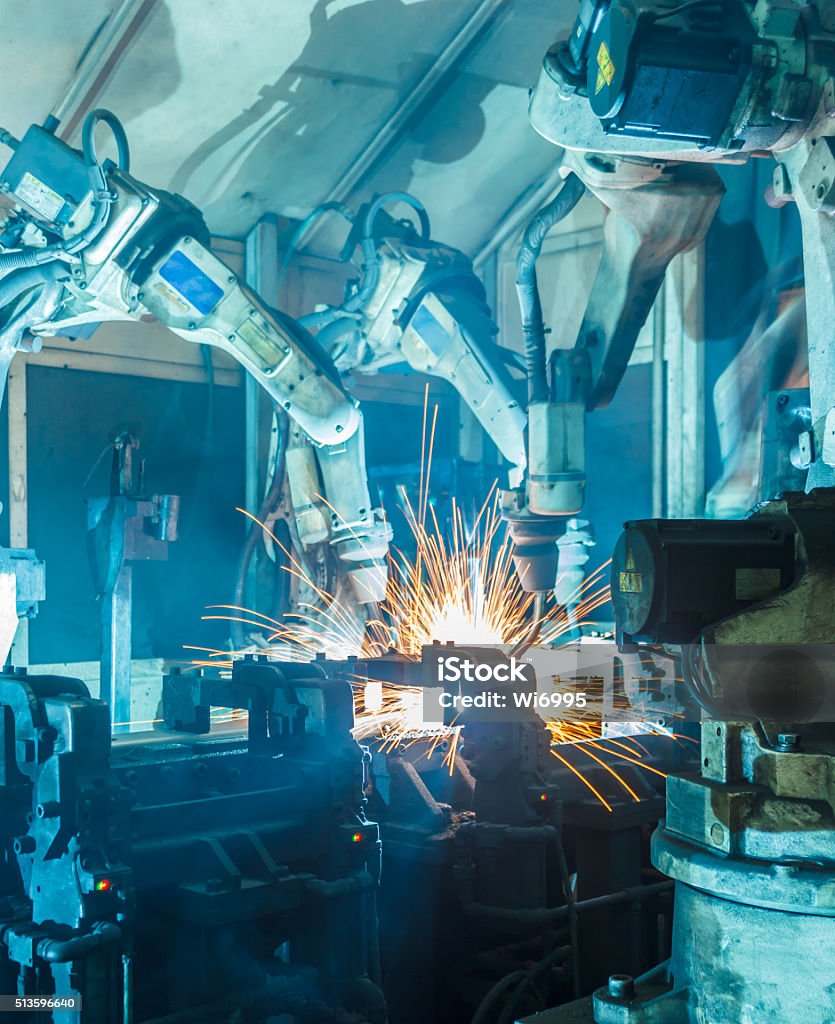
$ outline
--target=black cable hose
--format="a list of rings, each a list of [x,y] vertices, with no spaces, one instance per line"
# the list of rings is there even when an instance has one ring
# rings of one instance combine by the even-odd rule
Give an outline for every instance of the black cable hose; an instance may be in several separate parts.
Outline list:
[[[273,531],[281,546],[276,550],[275,577],[272,606],[270,616],[278,622],[288,609],[290,597],[290,552],[292,544],[289,523],[283,519],[279,519],[274,522]]]
[[[376,240],[374,236],[374,226],[377,215],[385,206],[395,202],[403,203],[411,207],[417,214],[420,226],[420,236],[422,241],[429,242],[431,235],[431,226],[427,211],[421,202],[409,193],[398,191],[391,191],[383,194],[374,199],[367,210],[363,223],[363,232],[360,241],[360,248],[362,252],[362,263],[360,283],[357,292],[340,306],[336,306],[301,317],[298,322],[308,330],[323,328],[342,314],[356,312],[361,309],[373,294],[379,282],[380,268],[380,259],[377,253]]]
[[[500,979],[488,992],[484,997],[475,1012],[471,1024],[486,1024],[490,1016],[490,1012],[496,1004],[499,998],[509,989],[517,990],[518,985],[526,987],[554,965],[565,961],[571,957],[571,946],[559,946],[551,950],[539,961],[530,968],[514,971]],[[518,991],[514,991],[512,998],[518,996]]]
[[[548,401],[550,395],[546,364],[546,338],[536,272],[536,264],[545,238],[550,230],[573,210],[585,192],[585,185],[573,172],[567,178],[558,195],[548,204],[537,212],[527,227],[516,261],[516,286],[523,328],[528,386],[528,402]]]
[[[85,119],[82,128],[82,153],[88,167],[96,167],[101,168],[95,145],[95,128],[100,123],[106,123],[112,132],[117,148],[117,165],[119,169],[129,173],[130,167],[130,154],[127,136],[123,126],[114,113],[104,108],[97,108],[90,112]]]

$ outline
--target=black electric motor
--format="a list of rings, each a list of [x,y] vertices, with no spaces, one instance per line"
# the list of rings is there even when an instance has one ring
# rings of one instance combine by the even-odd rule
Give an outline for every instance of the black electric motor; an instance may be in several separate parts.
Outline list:
[[[561,64],[587,89],[589,104],[608,133],[686,141],[707,147],[719,145],[749,74],[764,63],[754,59],[755,46],[762,44],[739,0],[720,2],[709,0],[667,6],[634,4],[626,0],[606,5],[585,0],[571,37],[560,53]]]
[[[647,520],[627,522],[613,554],[611,577],[612,597],[619,645],[634,642],[685,644],[693,642],[704,628],[788,588],[796,577],[795,526],[788,517],[768,517],[731,521],[709,520]]]

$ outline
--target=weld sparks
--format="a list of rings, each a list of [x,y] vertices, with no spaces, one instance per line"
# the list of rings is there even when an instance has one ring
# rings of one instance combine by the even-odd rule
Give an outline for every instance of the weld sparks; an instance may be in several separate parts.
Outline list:
[[[416,543],[413,558],[396,549],[389,557],[389,580],[384,605],[367,621],[358,614],[355,602],[343,601],[316,583],[300,558],[284,546],[267,526],[246,510],[240,509],[286,557],[286,569],[314,598],[278,620],[242,606],[215,605],[204,618],[238,621],[251,629],[252,646],[240,652],[191,647],[202,655],[193,665],[230,669],[235,658],[254,650],[275,660],[308,661],[320,654],[339,661],[355,655],[370,658],[391,652],[419,660],[422,648],[436,641],[475,645],[501,645],[516,649],[534,635],[539,646],[558,646],[574,629],[594,626],[593,614],[610,600],[605,563],[592,573],[572,597],[573,615],[554,603],[541,608],[521,587],[512,562],[512,543],[503,530],[495,484],[473,522],[467,523],[458,504],[453,501],[448,529],[443,529],[429,500],[430,472],[437,408],[427,437],[425,407],[421,479],[416,504],[401,489],[401,505]],[[451,773],[454,767],[461,726],[425,728],[422,713],[422,690],[358,678],[353,684],[355,701],[355,738],[363,742],[376,741],[384,752],[422,742],[428,757],[441,751]],[[631,738],[615,740],[601,736],[600,720],[581,715],[545,722],[552,739],[552,754],[582,781],[608,811],[612,805],[577,764],[596,765],[613,776],[634,801],[640,796],[608,762],[616,757],[662,775],[654,767],[641,763],[640,743]]]

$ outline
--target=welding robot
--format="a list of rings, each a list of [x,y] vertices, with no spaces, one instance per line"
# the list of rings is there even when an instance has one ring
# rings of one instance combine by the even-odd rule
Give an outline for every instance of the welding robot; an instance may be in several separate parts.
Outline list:
[[[109,111],[95,110],[84,121],[81,153],[56,138],[53,125],[31,126],[20,141],[3,131],[0,140],[14,150],[0,177],[0,187],[14,204],[0,234],[0,308],[3,317],[0,346],[3,382],[15,351],[41,345],[41,337],[59,334],[78,336],[105,321],[157,319],[174,333],[197,344],[214,346],[230,354],[260,383],[275,404],[318,450],[321,479],[316,486],[334,513],[327,534],[351,581],[360,604],[380,600],[385,591],[388,534],[381,511],[372,508],[365,475],[361,411],[342,386],[337,369],[308,332],[286,315],[268,306],[209,250],[209,234],[200,212],[183,198],[142,184],[131,176],[128,142],[120,122]],[[99,161],[94,136],[98,123],[107,123],[116,141],[117,161]]]
[[[258,1020],[289,1013],[295,1019],[385,1023],[386,1009],[380,986],[375,903],[379,869],[378,829],[364,816],[365,755],[352,737],[353,703],[350,682],[327,680],[321,668],[249,663],[236,666],[229,681],[214,681],[212,702],[249,710],[248,720],[204,737],[175,703],[168,732],[112,738],[109,704],[91,697],[83,681],[5,667],[0,677],[0,993],[24,1020],[45,1016],[60,1024],[165,1019],[227,1020],[236,1013]],[[130,176],[128,141],[116,117],[99,109],[85,119],[80,153],[55,137],[56,122],[31,127],[19,142],[4,131],[0,140],[14,151],[0,178],[13,205],[0,233],[0,362],[3,385],[14,354],[57,332],[76,336],[104,321],[154,317],[183,338],[221,348],[235,358],[312,441],[328,450],[328,466],[351,460],[351,439],[361,435],[361,413],[342,387],[338,372],[310,335],[289,318],[267,306],[208,250],[208,232],[199,211],[182,198],[146,186]],[[352,555],[349,567],[385,577],[385,534],[351,461],[351,472],[326,492],[344,523],[382,556]],[[17,621],[43,594],[43,568],[28,551],[0,552],[2,658],[6,662]],[[117,162],[100,162],[93,135],[99,122],[108,124],[116,140]],[[187,691],[202,685],[199,677],[184,681]]]
[[[327,203],[315,209],[297,228],[285,252],[281,274],[287,269],[302,239],[325,213],[337,213],[350,227],[338,261],[353,264],[359,275],[347,281],[342,302],[299,317],[299,325],[311,333],[340,374],[374,375],[403,364],[414,372],[437,377],[453,386],[503,457],[507,484],[518,487],[525,469],[524,435],[526,420],[521,395],[508,365],[515,355],[495,343],[496,330],[483,288],[467,255],[432,238],[429,217],[421,201],[406,192],[380,194],[354,212],[341,203]],[[346,444],[350,455],[333,462],[334,449],[317,445],[295,424],[284,441],[284,457],[273,460],[286,468],[288,498],[286,514],[301,550],[308,552],[325,543],[334,544],[344,560],[363,557],[370,539],[341,520],[328,498],[330,492],[349,489],[353,480],[365,479],[366,471],[361,431]],[[357,570],[353,572],[355,599],[368,603],[381,600],[385,592],[371,580],[360,582]],[[414,219],[397,218],[389,212],[396,205],[406,206]],[[374,551],[375,558],[381,557],[389,535],[377,534],[382,545]],[[273,510],[264,509],[267,522],[278,513],[278,502]]]
[[[701,772],[668,780],[666,819],[653,834],[652,862],[676,881],[676,907],[670,960],[640,979],[617,974],[591,998],[525,1019],[532,1022],[593,1021],[599,1024],[785,1022],[820,1024],[835,1019],[832,949],[835,944],[833,775],[835,738],[831,658],[835,444],[835,4],[780,0],[701,0],[680,4],[582,1],[572,34],[548,50],[528,111],[534,129],[563,150],[568,180],[547,216],[556,217],[586,187],[606,208],[603,257],[574,350],[545,365],[540,312],[532,303],[531,371],[540,384],[529,409],[529,477],[515,510],[525,538],[548,535],[547,517],[576,511],[583,460],[582,416],[610,398],[672,257],[703,240],[723,191],[713,163],[740,164],[752,156],[775,158],[770,203],[796,203],[802,228],[809,347],[810,417],[801,419],[787,455],[806,475],[806,493],[786,493],[739,521],[657,520],[628,523],[614,554],[612,590],[619,644],[664,658],[681,652],[682,691],[701,708]],[[561,372],[566,362],[577,367],[573,377]]]
[[[373,507],[367,486],[362,414],[341,383],[340,372],[372,373],[404,360],[413,370],[438,376],[454,385],[508,463],[510,484],[517,485],[524,468],[524,414],[498,346],[482,286],[464,254],[431,239],[426,211],[413,197],[399,193],[378,196],[354,216],[342,211],[354,223],[345,252],[357,251],[360,277],[349,285],[343,303],[295,321],[256,297],[208,248],[208,231],[198,210],[182,198],[142,184],[129,176],[129,145],[119,121],[108,111],[93,111],[84,122],[81,154],[56,139],[49,126],[32,126],[19,142],[6,131],[0,139],[14,150],[0,181],[16,208],[6,220],[0,242],[0,303],[5,321],[0,342],[4,375],[16,349],[39,345],[41,336],[81,333],[104,321],[155,318],[187,341],[219,347],[234,357],[266,390],[287,429],[281,430],[275,466],[286,466],[295,538],[303,549],[325,544],[334,552],[350,586],[351,603],[371,607],[385,596],[390,529],[381,510]],[[98,122],[108,124],[117,142],[117,162],[99,162],[94,135]],[[384,208],[395,199],[411,205],[419,214],[420,228],[389,217]]]

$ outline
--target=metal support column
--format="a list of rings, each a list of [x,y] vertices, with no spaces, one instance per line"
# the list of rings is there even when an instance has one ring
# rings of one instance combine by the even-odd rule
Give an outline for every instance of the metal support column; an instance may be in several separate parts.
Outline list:
[[[668,269],[664,287],[666,359],[667,364],[666,385],[666,516],[674,518],[698,517],[703,514],[705,493],[705,379],[704,340],[704,250],[702,246],[676,258]]]
[[[12,363],[8,376],[7,391],[9,470],[9,547],[25,549],[28,543],[27,409],[27,366],[24,358],[19,354]],[[9,659],[17,666],[29,666],[29,624],[28,619],[23,618],[19,620]]]
[[[109,701],[112,726],[119,732],[131,722],[132,587],[133,562],[167,559],[168,544],[177,539],[180,498],[175,495],[156,495],[141,497],[144,463],[133,458],[139,442],[124,432],[114,442],[109,496],[87,500],[88,552],[95,588],[101,603],[100,697]]]
[[[261,219],[249,233],[245,241],[245,279],[247,284],[255,290],[268,305],[278,306],[279,268],[278,229],[277,217],[268,215]],[[257,383],[249,374],[245,376],[245,507],[254,514],[258,512],[263,492],[262,480],[260,474],[260,416],[262,392]],[[255,563],[253,559],[247,576],[245,594],[247,607],[255,607]]]
[[[107,699],[110,706],[112,726],[121,728],[131,721],[132,588],[132,566],[125,561],[119,571],[112,589],[102,595],[101,624],[101,645],[100,698]]]

